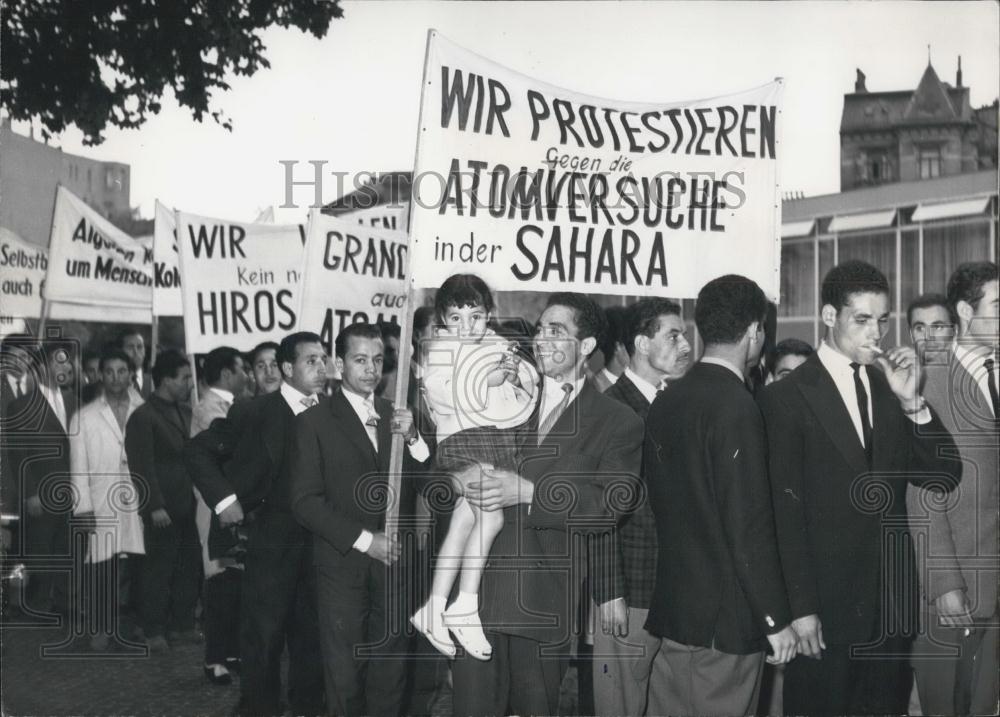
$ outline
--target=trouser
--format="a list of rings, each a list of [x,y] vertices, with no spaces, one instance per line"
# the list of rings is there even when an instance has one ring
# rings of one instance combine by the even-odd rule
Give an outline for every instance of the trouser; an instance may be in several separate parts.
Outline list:
[[[995,714],[1000,696],[1000,667],[998,663],[998,637],[1000,633],[1000,613],[995,613],[990,620],[978,625],[966,635],[966,629],[941,626],[933,613],[926,632],[917,639],[913,646],[912,663],[922,711],[926,714]]]
[[[785,669],[783,704],[785,713],[801,715],[884,714],[901,714],[906,712],[912,685],[912,672],[909,661],[910,641],[904,637],[893,637],[885,640],[875,651],[857,649],[858,654],[851,656],[851,645],[829,644],[819,660],[800,656],[790,662]]]
[[[200,543],[193,515],[161,529],[148,524],[144,534],[146,552],[142,568],[142,579],[141,620],[146,638],[164,635],[164,631],[177,632],[188,631],[194,629],[194,612],[197,601],[201,570]]]
[[[317,593],[328,714],[341,716],[370,715],[377,717],[394,717],[400,713],[406,681],[406,673],[412,657],[408,650],[410,642],[403,628],[407,616],[400,572],[367,557],[362,564],[336,567],[316,565]]]
[[[595,712],[603,717],[626,715],[643,715],[646,711],[648,691],[661,688],[659,684],[650,684],[650,676],[654,659],[660,648],[661,640],[647,632],[644,627],[648,613],[647,609],[628,607],[628,633],[625,637],[606,634],[598,623],[594,635],[593,676]]]
[[[82,606],[83,630],[84,634],[113,636],[118,634],[121,617],[127,605],[129,591],[127,586],[131,580],[130,572],[131,566],[130,561],[125,555],[111,557],[103,561],[85,564],[82,575],[77,587]]]
[[[205,665],[224,664],[227,660],[240,659],[240,619],[241,585],[244,571],[235,567],[231,567],[205,580],[203,591],[203,627],[205,638]]]
[[[453,684],[453,713],[456,717],[506,715],[558,715],[560,685],[568,666],[569,645],[557,652],[535,640],[486,630],[486,635],[493,649],[491,660],[481,661],[467,655],[456,659],[452,664]]]
[[[763,667],[765,662],[763,653],[735,655],[708,648],[684,645],[663,637],[653,662],[650,684],[658,685],[656,690],[650,690],[647,711],[648,715],[707,716],[729,716],[752,715],[756,710]]]
[[[241,597],[241,684],[240,714],[274,714],[280,712],[281,678],[281,655],[286,642],[289,650],[288,695],[290,706],[296,715],[314,715],[322,712],[323,683],[317,624],[315,580],[311,565],[308,533],[298,524],[290,513],[266,510],[250,524]]]
[[[70,554],[70,539],[69,518],[66,513],[53,513],[44,508],[41,515],[33,516],[24,510],[24,527],[22,551],[29,577],[25,598],[26,607],[44,612],[51,608],[62,613],[68,613],[70,609],[70,598],[71,574],[69,570],[33,569],[33,563],[43,563],[54,558],[68,558]],[[73,563],[78,565],[84,556],[80,555]],[[86,542],[83,548],[86,552]]]

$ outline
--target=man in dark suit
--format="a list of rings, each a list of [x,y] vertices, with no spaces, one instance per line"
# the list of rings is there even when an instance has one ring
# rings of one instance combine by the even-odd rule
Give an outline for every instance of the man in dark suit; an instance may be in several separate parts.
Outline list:
[[[232,499],[226,509],[237,508],[236,515],[243,515],[247,537],[241,608],[241,694],[238,712],[245,715],[272,715],[281,712],[281,655],[287,640],[289,652],[289,703],[294,714],[316,715],[323,711],[322,663],[317,632],[315,580],[311,568],[311,541],[308,533],[296,521],[291,511],[289,474],[284,471],[287,450],[292,441],[294,417],[317,403],[326,381],[326,354],[318,335],[300,331],[283,338],[277,355],[284,380],[279,390],[247,401],[234,403],[225,419],[218,419],[189,443],[188,458],[196,484],[210,505],[221,492],[217,486],[231,485],[233,493],[215,505]],[[213,516],[213,531],[222,528],[217,516]]]
[[[580,589],[586,569],[585,536],[608,531],[638,487],[643,423],[628,407],[599,393],[586,379],[584,364],[607,329],[603,310],[591,299],[579,293],[554,293],[538,322],[534,351],[543,377],[535,416],[517,437],[520,472],[495,471],[471,483],[465,498],[485,511],[504,509],[504,525],[492,546],[480,589],[482,624],[493,650],[491,659],[484,662],[465,655],[453,663],[454,712],[461,715],[555,714],[558,708],[559,687],[566,669],[582,595]]]
[[[127,329],[119,335],[119,348],[127,354],[134,366],[133,386],[139,393],[143,400],[147,400],[153,391],[153,382],[148,370],[146,352],[146,343],[142,333],[137,329]]]
[[[662,686],[649,683],[653,659],[659,649],[660,639],[644,630],[656,576],[657,541],[655,523],[646,493],[642,493],[616,530],[592,549],[590,575],[599,609],[600,624],[594,635],[593,683],[596,715],[640,715],[645,713],[648,693]],[[623,337],[630,363],[605,395],[625,404],[644,420],[654,399],[667,383],[681,379],[690,364],[691,348],[686,338],[680,305],[667,299],[646,298],[631,306],[624,320]]]
[[[765,388],[758,397],[767,428],[773,498],[782,566],[802,658],[791,663],[785,671],[784,708],[788,714],[905,713],[913,677],[907,658],[917,595],[912,553],[908,548],[905,497],[906,482],[947,490],[957,485],[961,469],[945,457],[955,446],[918,391],[916,356],[911,348],[879,349],[879,344],[888,327],[890,303],[888,281],[874,266],[851,260],[831,269],[822,284],[822,319],[828,330],[818,352],[783,380]]]
[[[201,568],[201,549],[195,521],[195,501],[191,479],[183,463],[183,450],[190,431],[191,410],[186,402],[190,394],[192,382],[191,370],[186,357],[177,351],[160,352],[151,372],[157,390],[129,418],[125,434],[125,448],[133,480],[147,499],[143,507],[145,555],[141,565],[140,587],[141,591],[140,614],[144,634],[151,651],[161,652],[167,649],[166,636],[173,641],[194,640],[194,612],[198,597]]]
[[[406,675],[408,640],[403,632],[406,613],[401,606],[402,576],[393,567],[401,551],[397,539],[385,533],[386,479],[390,462],[391,432],[405,435],[411,456],[422,463],[429,451],[417,432],[409,409],[393,409],[390,402],[374,395],[381,378],[383,342],[379,326],[354,323],[339,333],[335,341],[336,365],[342,376],[342,384],[331,398],[298,418],[288,466],[292,482],[292,506],[297,519],[313,534],[320,624],[328,710],[329,714],[393,716],[400,712]],[[401,486],[405,493],[412,487],[405,474]],[[412,494],[400,498],[405,504],[412,503]]]
[[[10,468],[23,509],[21,551],[29,570],[29,584],[26,605],[36,610],[53,610],[65,615],[70,613],[68,574],[57,575],[52,572],[35,572],[32,568],[32,558],[44,563],[49,558],[67,558],[70,554],[69,517],[72,510],[68,426],[78,402],[73,390],[75,342],[49,339],[36,346],[27,347],[35,385],[26,393],[11,401],[4,415],[3,429]]]
[[[763,420],[745,382],[746,372],[757,363],[763,347],[767,300],[760,288],[745,276],[727,275],[707,283],[698,294],[695,321],[706,348],[699,363],[654,401],[647,416],[644,469],[659,545],[656,579],[645,629],[662,638],[652,669],[649,712],[653,714],[702,715],[745,715],[754,713],[768,644],[773,654],[766,659],[775,664],[786,663],[795,656],[796,642],[782,576],[770,499]]]
[[[923,714],[988,714],[996,711],[1000,690],[997,659],[1000,628],[998,601],[1000,520],[998,446],[1000,406],[998,391],[997,335],[1000,312],[997,263],[979,262],[960,265],[948,282],[948,307],[936,317],[915,315],[933,329],[933,318],[948,324],[950,311],[957,319],[958,341],[946,349],[950,354],[948,362],[931,361],[924,367],[924,395],[956,442],[964,467],[961,487],[944,504],[923,488],[911,487],[908,492],[911,532],[926,536],[926,550],[918,567],[922,598],[921,607],[922,629],[914,644],[912,661]]]

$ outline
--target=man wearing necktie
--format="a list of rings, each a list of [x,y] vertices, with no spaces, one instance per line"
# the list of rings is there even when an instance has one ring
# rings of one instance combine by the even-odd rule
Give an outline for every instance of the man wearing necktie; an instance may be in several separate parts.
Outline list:
[[[131,383],[133,388],[137,391],[143,400],[147,400],[153,391],[153,382],[146,365],[146,344],[142,333],[137,330],[127,330],[119,336],[119,343],[120,347],[130,359],[133,365],[134,372]]]
[[[558,708],[559,688],[577,630],[575,624],[581,602],[580,586],[586,570],[586,535],[608,532],[638,489],[643,421],[625,405],[601,394],[587,382],[584,364],[607,328],[604,313],[590,297],[575,293],[552,293],[537,326],[535,353],[543,379],[539,409],[517,438],[520,474],[498,470],[470,483],[466,499],[485,510],[504,509],[504,526],[492,546],[480,589],[482,624],[494,651],[489,662],[467,656],[454,660],[454,714],[471,715],[524,714],[555,714]]]
[[[998,582],[1000,578],[1000,556],[998,552],[998,520],[1000,516],[998,448],[997,337],[1000,308],[998,301],[998,264],[981,262],[959,265],[948,282],[948,308],[957,316],[958,330],[949,361],[924,366],[926,398],[957,443],[964,469],[961,489],[943,506],[923,489],[910,487],[907,498],[912,532],[925,535],[927,549],[918,571],[921,585],[921,631],[913,649],[913,665],[923,714],[987,714],[995,711],[1000,693],[998,682]]]
[[[400,515],[413,512],[413,469],[429,457],[428,448],[416,430],[409,408],[394,409],[389,400],[373,395],[380,381],[384,347],[379,327],[358,322],[343,329],[335,340],[336,365],[343,379],[336,393],[296,419],[287,467],[291,492],[291,507],[297,520],[312,536],[320,639],[328,714],[396,717],[401,712],[407,665],[408,639],[403,631],[408,612],[402,602],[405,574],[397,563],[400,553],[399,540],[385,532],[384,519],[387,506],[387,477],[390,464],[391,434],[404,435],[408,447],[401,484]]]
[[[18,381],[18,391],[28,389],[7,405],[0,428],[6,456],[4,488],[14,484],[13,495],[21,497],[23,527],[20,549],[30,575],[26,606],[39,611],[51,609],[64,615],[69,614],[69,576],[51,571],[34,571],[32,558],[43,563],[52,556],[66,557],[70,554],[69,505],[63,504],[70,493],[70,458],[69,421],[77,407],[77,397],[73,391],[75,342],[59,339],[42,340],[39,345],[26,338],[23,342],[7,339],[4,346],[19,348],[18,364],[22,372],[32,378],[25,382]]]
[[[788,714],[842,714],[905,713],[913,675],[906,657],[915,627],[911,622],[915,607],[914,561],[906,530],[905,489],[908,482],[942,492],[956,487],[962,469],[946,457],[954,444],[919,392],[916,353],[910,347],[883,351],[879,345],[889,326],[890,294],[886,278],[875,266],[852,260],[832,268],[822,283],[822,319],[827,333],[818,351],[786,378],[765,388],[758,396],[767,431],[772,492],[782,567],[800,654],[785,671],[784,708]]]
[[[296,416],[317,405],[326,382],[326,352],[318,335],[310,332],[296,332],[283,338],[276,353],[283,380],[279,390],[234,404],[225,420],[217,420],[189,444],[189,459],[200,465],[201,482],[229,483],[232,493],[214,503],[221,523],[233,510],[247,533],[244,576],[241,588],[240,699],[236,713],[243,715],[272,715],[282,713],[281,656],[287,642],[289,655],[288,704],[295,715],[315,715],[323,712],[322,660],[319,649],[315,583],[311,567],[312,558],[310,534],[298,524],[292,512],[290,474],[285,471],[288,450],[293,441]],[[211,505],[219,495],[205,496]]]

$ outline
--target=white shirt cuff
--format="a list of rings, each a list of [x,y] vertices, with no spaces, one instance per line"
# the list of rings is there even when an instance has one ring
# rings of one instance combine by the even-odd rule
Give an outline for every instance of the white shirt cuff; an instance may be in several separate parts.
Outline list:
[[[374,536],[370,531],[363,529],[361,533],[354,543],[352,548],[366,554],[371,546]]]
[[[925,405],[921,410],[913,414],[907,414],[907,417],[912,421],[918,425],[923,425],[929,423],[932,418],[930,409]]]
[[[224,510],[237,501],[237,496],[234,494],[232,494],[219,501],[214,508],[215,515],[221,514]]]
[[[408,449],[412,458],[422,463],[428,460],[430,456],[429,448],[422,438],[418,433],[417,441],[412,445],[408,446]]]

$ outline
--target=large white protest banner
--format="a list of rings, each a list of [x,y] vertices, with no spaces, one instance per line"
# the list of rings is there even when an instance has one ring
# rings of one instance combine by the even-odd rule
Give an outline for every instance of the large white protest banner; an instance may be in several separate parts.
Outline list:
[[[153,312],[156,316],[180,316],[184,313],[180,286],[181,282],[180,276],[176,238],[175,216],[173,210],[156,200],[155,204],[153,254],[154,267]]]
[[[344,212],[336,215],[341,218],[370,228],[406,232],[409,209],[407,204],[381,204],[373,207]]]
[[[278,341],[296,327],[303,266],[305,227],[301,225],[280,225],[230,221],[177,212],[177,238],[179,251],[186,348],[189,353],[204,353],[224,344],[245,351],[266,340]]]
[[[299,313],[299,330],[318,332],[329,352],[337,334],[350,323],[383,321],[401,323],[407,296],[406,278],[407,238],[405,233],[369,228],[354,222],[352,216],[333,218],[313,209],[308,224],[303,288]]]
[[[726,273],[739,273],[756,281],[773,300],[779,293],[780,221],[778,166],[781,80],[735,94],[694,101],[653,104],[608,100],[582,95],[509,70],[460,47],[430,31],[413,190],[410,268],[415,287],[435,287],[455,271],[477,273],[497,290],[567,290],[620,295],[651,294],[681,298],[694,297],[705,282]]]
[[[85,305],[140,310],[148,318],[151,312],[153,280],[152,241],[145,242],[127,235],[61,185],[57,191],[49,249],[49,261],[42,297],[49,301]]]

